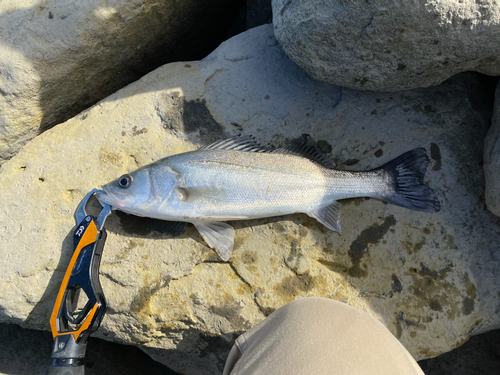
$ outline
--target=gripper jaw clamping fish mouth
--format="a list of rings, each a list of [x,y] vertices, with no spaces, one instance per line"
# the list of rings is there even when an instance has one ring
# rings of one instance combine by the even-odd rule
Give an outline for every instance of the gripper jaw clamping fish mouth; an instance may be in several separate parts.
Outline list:
[[[97,330],[105,314],[107,305],[99,279],[99,269],[103,247],[106,239],[106,232],[103,227],[106,219],[111,212],[111,207],[105,203],[97,217],[87,214],[86,207],[92,197],[102,190],[94,189],[87,194],[78,207],[75,213],[75,217],[77,225],[73,233],[73,254],[64,276],[50,319],[50,325],[54,340],[52,355],[52,363],[47,373],[49,375],[62,374],[69,375],[84,374],[84,362],[87,340],[91,333]]]

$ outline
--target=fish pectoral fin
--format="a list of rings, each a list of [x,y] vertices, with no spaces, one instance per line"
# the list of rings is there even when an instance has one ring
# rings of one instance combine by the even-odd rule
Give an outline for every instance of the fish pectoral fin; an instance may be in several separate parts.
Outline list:
[[[324,225],[328,228],[341,234],[340,215],[339,211],[340,206],[341,206],[339,202],[335,201],[331,204],[323,207],[312,212],[307,213],[310,217],[314,218]]]
[[[223,261],[228,261],[231,255],[233,249],[235,232],[233,227],[223,222],[198,221],[193,223],[198,230],[200,234],[210,247],[214,249]]]

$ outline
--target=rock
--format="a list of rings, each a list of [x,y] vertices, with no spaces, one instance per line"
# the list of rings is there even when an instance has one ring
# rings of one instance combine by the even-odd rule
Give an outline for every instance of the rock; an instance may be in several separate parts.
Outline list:
[[[500,85],[496,89],[494,111],[492,119],[492,124],[485,139],[484,156],[485,186],[485,198],[486,204],[489,210],[496,215],[500,217],[500,142],[498,142],[500,135]]]
[[[121,0],[110,2],[75,2],[63,0],[38,1],[30,0],[3,0],[0,15],[0,37],[2,41],[0,51],[0,163],[14,155],[21,146],[40,132],[75,115],[86,108],[166,62],[203,58],[222,41],[233,14],[237,12],[237,2],[225,0],[210,2],[196,0],[184,1]]]
[[[459,346],[472,335],[499,327],[499,278],[497,253],[500,221],[483,207],[482,145],[491,113],[486,104],[487,95],[479,90],[486,79],[474,73],[463,74],[435,87],[395,93],[358,92],[314,80],[287,58],[274,37],[271,24],[248,31],[228,41],[202,61],[167,64],[77,116],[35,138],[0,169],[0,189],[3,203],[0,213],[0,256],[5,260],[0,267],[0,322],[20,324],[28,328],[47,329],[51,309],[70,255],[74,210],[86,192],[124,173],[168,155],[195,149],[202,144],[237,133],[252,134],[262,143],[280,146],[307,132],[333,157],[341,169],[364,170],[377,167],[407,150],[421,146],[427,148],[431,161],[425,179],[441,198],[442,210],[437,215],[415,212],[373,199],[344,200],[341,210],[342,236],[329,230],[304,214],[232,223],[236,230],[236,246],[229,263],[222,263],[191,226],[178,238],[143,227],[144,220],[123,214],[112,214],[106,223],[108,235],[101,265],[101,281],[109,305],[108,312],[95,336],[111,341],[138,345],[151,356],[176,371],[188,374],[219,373],[234,338],[286,303],[307,296],[321,296],[343,301],[380,319],[417,359],[433,357]]]
[[[471,70],[490,75],[500,75],[500,6],[496,3],[487,1],[446,1],[404,2],[389,0],[379,0],[367,2],[349,1],[319,1],[273,0],[273,20],[276,36],[289,57],[308,72],[313,78],[341,86],[364,90],[394,91],[435,85],[458,73]]]

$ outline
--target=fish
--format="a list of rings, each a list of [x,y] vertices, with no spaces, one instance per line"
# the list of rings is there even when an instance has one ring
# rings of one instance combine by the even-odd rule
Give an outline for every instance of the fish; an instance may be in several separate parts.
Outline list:
[[[252,136],[236,136],[220,140],[193,151],[172,155],[145,166],[133,172],[125,174],[103,186],[102,191],[96,195],[101,204],[108,204],[114,209],[138,216],[154,218],[168,221],[178,229],[192,222],[209,246],[214,249],[223,261],[229,261],[234,246],[235,230],[226,221],[247,220],[300,213],[304,213],[315,219],[328,228],[341,234],[339,200],[358,197],[371,197],[413,210],[434,213],[440,211],[440,202],[434,191],[422,182],[429,162],[425,148],[421,147],[413,149],[377,168],[364,172],[339,170],[315,147],[312,138],[306,133],[287,146],[273,150],[260,146]]]

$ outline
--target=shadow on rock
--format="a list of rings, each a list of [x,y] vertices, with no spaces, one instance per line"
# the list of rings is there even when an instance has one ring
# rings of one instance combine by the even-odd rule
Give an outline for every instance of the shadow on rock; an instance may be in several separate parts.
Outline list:
[[[227,333],[223,336],[215,335],[194,328],[190,328],[182,332],[182,338],[179,342],[175,350],[168,350],[141,348],[154,359],[163,363],[176,363],[185,373],[194,374],[218,374],[222,373],[227,357],[237,337],[241,335],[245,331],[240,331]],[[192,347],[198,347],[193,351]]]
[[[0,373],[15,375],[45,375],[51,363],[52,336],[49,332],[30,329],[24,329],[16,325],[0,324]],[[85,374],[90,375],[99,375],[103,374],[114,375],[132,375],[143,374],[146,367],[148,375],[175,375],[179,373],[153,360],[145,353],[136,346],[128,345],[122,345],[91,337],[88,341],[85,363]]]
[[[41,330],[50,330],[50,325],[49,321],[52,310],[56,301],[56,298],[67,268],[73,253],[73,228],[64,239],[62,243],[61,257],[60,257],[59,262],[48,283],[47,287],[40,299],[33,308],[23,323],[23,326],[30,327],[34,327]]]

